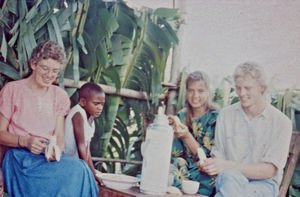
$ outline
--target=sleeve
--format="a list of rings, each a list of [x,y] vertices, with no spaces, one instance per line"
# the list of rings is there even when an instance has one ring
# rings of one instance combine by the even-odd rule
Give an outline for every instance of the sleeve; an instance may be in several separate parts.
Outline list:
[[[198,142],[202,147],[202,148],[208,157],[209,156],[213,145],[214,145],[214,140],[216,124],[217,114],[218,116],[218,111],[214,111],[210,112],[208,121],[207,122],[205,125],[207,125],[203,128],[205,133],[205,134],[203,138],[198,138]]]
[[[272,136],[272,140],[270,140],[269,146],[266,151],[263,157],[263,162],[268,162],[273,164],[279,169],[283,169],[285,165],[288,155],[289,148],[292,132],[292,125],[290,120],[286,117],[285,117],[279,121],[276,121],[276,127],[274,124],[273,131],[276,134]]]
[[[221,111],[218,116],[217,118],[215,132],[215,142],[210,153],[212,157],[213,156],[223,159],[225,159],[225,151],[224,144],[223,140],[225,139],[224,135],[225,135],[224,113]]]
[[[0,94],[0,112],[3,116],[9,120],[10,120],[13,114],[15,106],[13,100],[14,102],[13,95],[13,86],[12,88],[11,84],[7,84],[1,89]]]
[[[70,109],[70,100],[67,93],[62,89],[58,87],[57,92],[56,109],[55,108],[57,116],[65,116],[69,113]]]

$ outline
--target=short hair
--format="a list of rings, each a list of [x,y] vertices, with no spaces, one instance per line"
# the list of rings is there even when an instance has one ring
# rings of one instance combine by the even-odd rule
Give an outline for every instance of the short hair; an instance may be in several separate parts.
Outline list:
[[[235,83],[238,78],[245,78],[246,76],[250,76],[254,79],[258,81],[260,85],[265,87],[266,88],[267,86],[265,73],[262,67],[255,63],[251,62],[246,62],[237,66],[234,72],[234,74],[233,76]]]
[[[84,84],[79,90],[79,99],[83,98],[87,99],[91,97],[91,92],[98,93],[103,93],[104,95],[104,90],[97,84],[93,82],[88,82]]]
[[[64,50],[58,43],[51,40],[47,40],[42,42],[35,48],[34,48],[30,58],[29,62],[36,65],[39,61],[48,59],[52,59],[58,62],[63,65],[65,65],[66,61],[66,55]]]

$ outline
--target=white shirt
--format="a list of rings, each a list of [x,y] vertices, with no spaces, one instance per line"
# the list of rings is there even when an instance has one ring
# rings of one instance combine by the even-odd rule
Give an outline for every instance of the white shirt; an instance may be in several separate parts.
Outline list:
[[[80,112],[81,116],[83,117],[84,123],[84,137],[85,145],[87,146],[94,134],[95,130],[95,127],[94,120],[91,125],[88,122],[86,111],[78,104],[71,109],[65,121],[65,150],[64,152],[68,155],[75,158],[79,158],[78,149],[77,150],[76,140],[74,135],[74,131],[73,126],[72,119],[75,114],[75,113]]]
[[[246,115],[241,106],[240,102],[222,109],[218,116],[215,134],[215,144],[211,151],[211,155],[215,155],[217,157],[228,160],[249,163],[253,163],[268,162],[274,164],[277,168],[276,173],[272,179],[276,181],[280,185],[284,167],[287,159],[292,131],[292,126],[291,122],[284,114],[274,107],[269,104],[267,104],[263,112],[251,120]]]

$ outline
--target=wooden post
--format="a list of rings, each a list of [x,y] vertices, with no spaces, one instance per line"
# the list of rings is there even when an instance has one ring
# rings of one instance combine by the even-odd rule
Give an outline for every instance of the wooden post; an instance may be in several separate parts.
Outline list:
[[[183,29],[182,25],[181,25],[177,33],[177,34],[179,41],[178,45],[174,47],[173,46],[172,59],[171,70],[170,83],[177,84],[178,84],[178,78],[180,73],[181,61],[180,62],[181,51],[183,39]],[[172,101],[175,99],[176,95],[176,89],[169,88],[168,96],[166,106],[166,114],[173,114],[173,116],[176,112],[176,111],[175,107],[172,105]],[[185,1],[179,0],[173,0],[173,7],[175,8],[179,8],[180,13],[184,13],[185,9]]]

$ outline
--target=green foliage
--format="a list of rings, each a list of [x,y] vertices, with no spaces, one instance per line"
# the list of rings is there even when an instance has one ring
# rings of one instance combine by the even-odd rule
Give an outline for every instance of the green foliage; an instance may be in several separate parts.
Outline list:
[[[163,81],[165,67],[170,48],[179,42],[175,32],[179,26],[179,19],[178,10],[174,9],[161,8],[154,10],[145,8],[141,10],[133,10],[120,0],[113,2],[104,2],[100,0],[4,0],[0,0],[0,44],[1,48],[0,57],[0,87],[12,80],[22,79],[29,71],[28,60],[34,47],[44,40],[48,39],[56,41],[65,49],[68,62],[59,79],[60,86],[63,87],[63,78],[72,78],[76,84],[79,80],[92,81],[113,86],[119,91],[124,88],[147,92],[148,101],[121,98],[115,95],[107,95],[103,114],[95,120],[96,128],[95,136],[92,141],[91,149],[94,156],[103,156],[117,158],[130,158],[140,160],[139,146],[143,136],[143,125],[144,117],[151,117],[156,111],[159,104],[158,95],[162,93],[161,81]],[[73,104],[77,102],[75,88],[65,88],[70,96]],[[130,172],[131,168],[123,165],[123,170]],[[114,166],[108,166],[106,170],[113,170]]]
[[[223,78],[219,86],[215,90],[213,101],[221,108],[225,107],[231,104],[233,104],[239,101],[239,99],[236,94],[235,91],[233,83],[232,77],[228,76]]]
[[[86,51],[84,42],[82,38],[82,27],[84,26],[89,0],[81,1],[67,1],[68,7],[59,7],[61,1],[57,0],[40,0],[36,1],[16,0],[5,0],[0,2],[1,8],[1,15],[0,20],[1,32],[1,64],[5,63],[16,70],[11,69],[4,72],[2,69],[0,73],[6,77],[3,81],[15,80],[21,78],[29,72],[28,61],[34,48],[42,41],[48,39],[56,41],[66,50],[68,60],[68,66],[73,68],[72,78],[77,82],[79,79],[79,50]],[[62,84],[64,75],[61,75],[60,83]]]
[[[299,114],[300,110],[300,94],[298,91],[290,89],[286,89],[284,92],[280,91],[275,91],[272,93],[271,94],[271,104],[288,116],[291,120],[293,125],[293,130],[295,130],[300,131],[300,127],[299,126],[300,122],[300,118]]]

